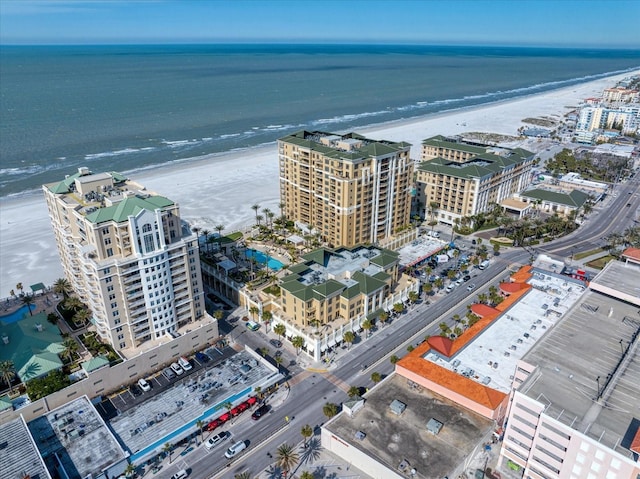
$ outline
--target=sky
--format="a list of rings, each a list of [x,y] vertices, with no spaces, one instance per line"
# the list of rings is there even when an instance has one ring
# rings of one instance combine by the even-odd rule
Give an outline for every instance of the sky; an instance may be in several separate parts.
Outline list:
[[[0,0],[0,44],[102,44],[159,43],[387,43],[422,44],[624,48],[640,49],[640,0],[495,0],[171,0]]]

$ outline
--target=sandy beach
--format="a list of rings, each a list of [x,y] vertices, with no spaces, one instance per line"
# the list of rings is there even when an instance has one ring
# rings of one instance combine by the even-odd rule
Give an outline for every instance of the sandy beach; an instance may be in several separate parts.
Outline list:
[[[188,163],[176,164],[131,174],[131,178],[178,203],[183,218],[195,225],[215,231],[215,225],[225,225],[225,232],[230,232],[251,224],[255,214],[251,207],[255,203],[278,214],[279,190],[277,153],[275,143],[264,147],[201,158]],[[437,134],[449,135],[471,132],[481,132],[515,135],[524,118],[545,116],[559,118],[586,98],[600,95],[603,89],[612,86],[620,79],[640,73],[637,71],[521,98],[468,109],[453,111],[360,129],[356,131],[371,138],[410,142],[412,146],[412,158],[419,158],[421,141]],[[49,285],[63,275],[43,196],[38,193],[16,199],[3,199],[0,204],[0,297],[7,297],[18,282],[22,282],[27,292],[29,285],[40,282]]]

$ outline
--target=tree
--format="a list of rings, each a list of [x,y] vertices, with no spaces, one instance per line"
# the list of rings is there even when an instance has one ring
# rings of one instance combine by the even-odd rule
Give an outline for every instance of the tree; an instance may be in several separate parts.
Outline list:
[[[73,316],[73,320],[76,325],[83,326],[87,324],[92,316],[92,314],[90,310],[86,308],[82,308],[78,310],[77,310]]]
[[[73,296],[74,297],[68,297],[64,302],[64,308],[68,310],[73,310],[75,311],[81,309],[84,305],[81,300],[77,297]]]
[[[215,317],[213,318],[219,321],[220,320],[224,317],[224,313],[223,310],[217,309],[219,310],[214,311],[213,315],[211,316]]]
[[[259,348],[259,351],[262,356],[265,357],[269,354],[269,349],[266,347],[261,347],[263,348]]]
[[[278,336],[280,338],[284,336],[286,332],[286,328],[284,324],[280,323],[278,323],[273,329],[273,330]]]
[[[437,212],[439,207],[439,203],[433,201],[429,203],[429,213],[431,217],[431,222],[432,229],[431,229],[433,232],[434,227],[437,223],[437,221],[435,221],[435,216]]]
[[[371,379],[374,384],[375,384],[379,383],[382,379],[382,378],[381,374],[377,372],[373,372],[371,375]]]
[[[398,302],[393,305],[393,309],[395,313],[399,314],[403,312],[405,308],[403,303],[402,302]]]
[[[380,322],[384,325],[389,318],[389,313],[385,311],[383,311],[379,314],[378,318]]]
[[[251,475],[249,472],[245,471],[245,472],[235,474],[234,477],[234,479],[251,479]]]
[[[338,412],[338,407],[336,404],[327,402],[323,407],[323,414],[329,419],[335,416]]]
[[[426,294],[428,295],[431,294],[433,287],[431,283],[424,283],[422,286],[422,291]]]
[[[347,392],[348,396],[351,398],[356,397],[354,396],[359,396],[360,393],[360,389],[356,386],[351,386]]]
[[[167,442],[168,443],[165,443],[162,449],[162,452],[167,453],[168,453],[169,459],[169,464],[171,464],[172,460],[172,454],[173,446],[171,443]]]
[[[60,354],[72,362],[74,354],[78,351],[79,347],[77,342],[73,338],[69,337],[69,338],[65,339],[63,343],[64,350]]]
[[[351,344],[355,341],[355,334],[352,332],[354,331],[346,331],[343,336],[344,341],[349,344],[348,348],[350,349]]]
[[[274,359],[275,362],[278,367],[278,371],[280,370],[280,366],[283,362],[284,361],[282,357],[283,356],[276,356]]]
[[[301,348],[304,346],[305,342],[304,338],[300,336],[294,336],[291,341],[292,345],[296,348],[296,354],[298,355]]]
[[[249,311],[252,317],[252,319],[255,319],[255,317],[259,312],[259,308],[256,306],[251,306],[249,309]]]
[[[225,228],[225,225],[221,224],[219,224],[215,226],[215,228],[218,234],[218,246],[220,249],[220,247],[222,240],[222,232]]]
[[[409,344],[411,345],[406,346],[408,347],[406,348],[408,352],[412,352],[415,349],[413,345]]]
[[[273,316],[271,312],[269,311],[263,311],[263,312],[261,316],[262,320],[267,328],[271,321]]]
[[[496,242],[497,243],[493,243],[493,249],[494,255],[498,255],[500,251],[500,244]]]
[[[19,289],[21,292],[21,296],[23,293],[23,284],[20,282],[16,284],[16,289]]]
[[[47,317],[47,321],[54,325],[56,325],[58,321],[58,315],[55,313],[48,313]]]
[[[196,425],[200,434],[200,441],[203,442],[203,430],[206,424],[207,423],[202,420],[198,420],[196,423]]]
[[[13,362],[9,360],[4,361],[0,362],[0,376],[4,382],[8,385],[10,390],[10,394],[14,393],[13,392],[12,387],[12,382],[16,375],[15,367]]]
[[[204,248],[206,253],[208,253],[210,251],[209,244],[209,237],[210,231],[207,229],[202,229],[201,231],[202,235],[204,238]]]
[[[134,474],[136,470],[136,466],[134,464],[130,463],[126,466],[126,467],[124,471],[126,477],[132,477]]]
[[[301,475],[300,474],[300,479],[314,479],[315,476],[311,472],[307,471],[303,471]]]
[[[47,375],[29,380],[26,384],[26,388],[29,398],[33,401],[40,399],[69,386],[71,382],[67,374],[64,373],[60,370],[52,370]]]
[[[395,365],[399,360],[399,357],[395,355],[392,355],[390,358],[390,362]]]
[[[256,217],[256,224],[259,225],[258,212],[260,208],[260,205],[258,204],[254,204],[250,207],[254,210]]]
[[[301,427],[301,434],[303,438],[305,446],[307,442],[307,441],[313,434],[313,428],[308,424],[305,425]]]
[[[276,449],[277,464],[283,471],[286,477],[291,469],[298,463],[299,457],[292,446],[285,443]]]
[[[21,299],[23,304],[27,306],[29,311],[31,317],[33,314],[32,309],[32,305],[33,305],[35,301],[33,295],[25,294]]]
[[[373,325],[372,321],[370,319],[366,319],[362,324],[361,326],[366,333],[366,337],[368,337],[370,329],[371,330],[373,326]]]
[[[52,289],[54,293],[62,295],[65,300],[71,293],[73,291],[71,285],[67,279],[63,278],[60,278],[55,281]]]
[[[419,294],[415,291],[410,291],[408,294],[408,298],[411,303],[415,303],[417,302],[419,298]]]

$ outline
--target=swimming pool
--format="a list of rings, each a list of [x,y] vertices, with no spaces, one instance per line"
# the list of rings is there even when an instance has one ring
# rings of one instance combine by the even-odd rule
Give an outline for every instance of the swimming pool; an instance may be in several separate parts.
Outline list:
[[[4,316],[0,316],[0,321],[6,324],[14,323],[24,318],[24,317],[28,312],[30,307],[33,313],[36,309],[36,305],[32,304],[33,305],[25,305],[20,308],[12,313]]]
[[[276,271],[280,270],[284,266],[283,263],[271,257],[260,251],[252,249],[247,249],[245,254],[248,259],[255,257],[257,262],[263,264],[267,264],[270,269]]]

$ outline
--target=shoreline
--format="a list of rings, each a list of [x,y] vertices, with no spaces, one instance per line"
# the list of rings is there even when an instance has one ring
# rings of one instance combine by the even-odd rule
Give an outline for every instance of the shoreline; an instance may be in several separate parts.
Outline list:
[[[278,166],[276,142],[241,149],[211,154],[176,161],[160,166],[150,167],[124,172],[129,176],[149,189],[174,201],[180,206],[181,217],[196,226],[214,230],[215,225],[224,224],[224,233],[240,229],[252,223],[255,214],[251,207],[255,203],[278,214],[279,192]],[[525,118],[542,116],[561,117],[572,107],[576,107],[583,98],[601,94],[602,89],[613,86],[618,79],[640,74],[637,70],[559,88],[478,105],[447,110],[416,117],[394,120],[358,128],[353,130],[368,137],[393,141],[405,141],[412,144],[411,158],[419,159],[421,140],[437,135],[452,135],[476,131],[514,136]],[[26,286],[39,282],[49,285],[63,275],[44,199],[37,191],[0,198],[0,240],[2,248],[0,255],[0,297],[8,296],[9,291],[20,281]]]

